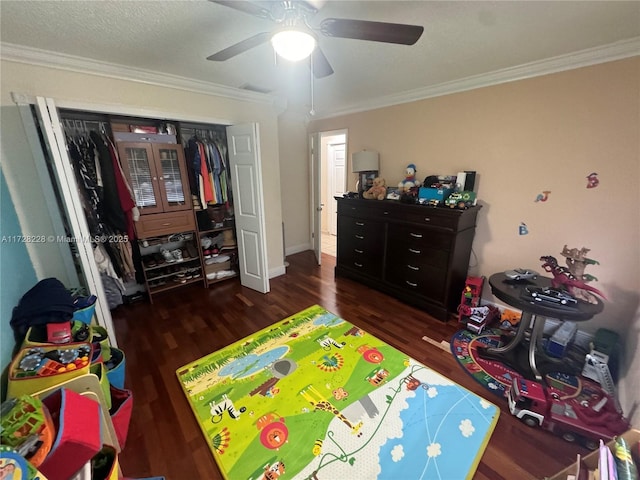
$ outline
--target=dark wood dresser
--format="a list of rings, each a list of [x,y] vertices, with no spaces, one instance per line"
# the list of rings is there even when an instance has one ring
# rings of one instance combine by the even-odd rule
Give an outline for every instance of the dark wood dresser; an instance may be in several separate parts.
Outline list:
[[[479,206],[462,210],[401,203],[397,201],[380,201],[336,197],[338,206],[337,249],[336,275],[350,278],[377,289],[424,310],[438,319],[447,320],[449,314],[454,314],[459,304],[467,273]]]

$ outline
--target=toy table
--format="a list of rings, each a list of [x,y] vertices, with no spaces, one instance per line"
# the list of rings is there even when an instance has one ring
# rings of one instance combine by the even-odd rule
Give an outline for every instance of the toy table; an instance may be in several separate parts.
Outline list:
[[[551,287],[551,278],[537,276],[536,280],[516,281],[508,279],[504,273],[495,273],[488,279],[493,295],[510,306],[520,309],[523,313],[516,335],[506,344],[499,347],[478,348],[478,354],[483,358],[489,358],[509,365],[530,380],[543,381],[544,374],[553,371],[565,371],[566,367],[561,359],[553,358],[545,355],[542,345],[542,340],[546,318],[554,318],[563,321],[572,321],[577,322],[590,320],[593,316],[602,312],[604,307],[603,303],[598,299],[596,305],[580,301],[574,306],[555,305],[535,301],[525,293],[525,288],[529,286],[540,287]]]

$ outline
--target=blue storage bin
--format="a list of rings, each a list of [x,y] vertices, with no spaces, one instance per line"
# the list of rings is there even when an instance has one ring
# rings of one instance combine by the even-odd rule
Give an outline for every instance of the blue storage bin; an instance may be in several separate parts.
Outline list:
[[[125,364],[126,362],[124,352],[117,348],[111,347],[111,354],[110,359],[104,362],[107,369],[107,374],[110,384],[120,389],[124,389],[125,377]]]
[[[94,295],[87,297],[79,297],[74,300],[74,307],[73,320],[77,320],[87,324],[91,324],[95,310],[97,297]]]

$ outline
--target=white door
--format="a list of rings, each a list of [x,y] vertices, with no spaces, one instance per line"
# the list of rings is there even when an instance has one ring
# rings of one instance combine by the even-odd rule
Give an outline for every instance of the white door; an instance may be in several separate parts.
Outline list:
[[[329,144],[328,169],[329,184],[328,207],[328,223],[327,228],[330,235],[337,235],[337,202],[334,197],[342,197],[345,192],[346,170],[346,145],[343,143]]]
[[[247,124],[227,127],[227,139],[233,191],[237,240],[239,251],[239,262],[241,285],[263,293],[269,292],[270,288],[267,270],[265,234],[264,204],[261,167],[258,148],[259,142],[258,124]]]
[[[313,249],[318,266],[321,264],[321,250],[322,242],[321,223],[321,217],[323,205],[321,199],[321,171],[322,167],[321,156],[320,134],[316,133],[309,136],[309,152],[310,164],[312,197],[311,206],[312,229],[311,236]]]
[[[79,195],[72,164],[70,160],[64,135],[56,106],[52,98],[36,97],[36,109],[44,140],[52,161],[54,179],[61,194],[71,236],[76,239],[77,257],[86,285],[88,292],[97,296],[95,313],[97,322],[107,330],[110,342],[113,346],[117,346],[116,338],[111,315],[105,295],[99,271],[95,262],[92,245],[90,240],[91,236],[82,207]],[[61,238],[54,241],[63,241]]]

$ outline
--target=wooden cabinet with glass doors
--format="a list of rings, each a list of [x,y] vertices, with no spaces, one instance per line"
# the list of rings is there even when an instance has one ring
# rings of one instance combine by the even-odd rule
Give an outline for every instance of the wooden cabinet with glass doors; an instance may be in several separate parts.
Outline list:
[[[117,147],[124,172],[128,179],[141,215],[135,226],[138,238],[145,238],[183,231],[195,230],[195,222],[193,214],[184,153],[181,145],[175,144],[132,142],[118,142]]]

